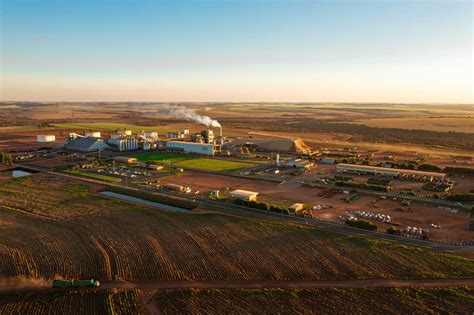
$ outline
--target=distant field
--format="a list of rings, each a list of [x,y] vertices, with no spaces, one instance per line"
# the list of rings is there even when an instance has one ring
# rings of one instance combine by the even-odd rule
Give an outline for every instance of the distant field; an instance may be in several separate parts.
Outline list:
[[[83,176],[97,179],[112,182],[119,182],[122,180],[119,178],[113,177],[100,174],[94,173],[78,170],[68,170],[64,171],[71,174]]]
[[[466,117],[462,118],[452,118],[448,117],[444,118],[411,117],[407,117],[402,119],[398,118],[382,118],[361,120],[353,121],[354,124],[361,124],[373,127],[392,128],[413,129],[433,131],[448,132],[452,131],[457,132],[474,133],[474,115],[470,118]]]
[[[339,109],[362,110],[394,111],[427,113],[440,114],[459,114],[470,115],[474,114],[474,109],[464,105],[462,109],[450,109],[445,106],[406,104],[396,104],[392,105],[376,104],[372,105],[366,104],[336,104],[332,103],[326,104],[303,104],[281,103],[235,103],[233,104],[227,104],[223,105],[226,109],[239,111],[240,110],[262,110],[283,109],[287,108],[296,110],[300,108],[325,109]]]
[[[93,122],[90,123],[56,123],[52,125],[58,128],[69,129],[95,129],[113,131],[117,129],[128,129],[133,131],[131,132],[150,131],[157,131],[162,132],[164,127],[144,126],[140,126],[128,124],[120,123]]]
[[[256,164],[244,162],[223,160],[216,159],[202,158],[194,158],[196,159],[187,160],[179,162],[172,164],[175,166],[182,167],[186,167],[205,170],[218,171],[226,171],[228,172],[237,171],[241,169],[251,167],[256,165]]]
[[[163,152],[146,152],[148,153],[143,153],[135,155],[132,156],[136,158],[143,161],[155,161],[172,163],[186,160],[193,159],[194,157],[186,155],[179,154],[175,154]]]

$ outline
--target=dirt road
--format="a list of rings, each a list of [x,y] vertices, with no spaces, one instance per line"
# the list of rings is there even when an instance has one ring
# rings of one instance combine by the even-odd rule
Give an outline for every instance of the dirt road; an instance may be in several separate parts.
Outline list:
[[[188,289],[192,288],[199,289],[252,289],[297,288],[301,289],[322,288],[356,288],[391,287],[423,287],[427,288],[468,286],[474,288],[474,279],[365,279],[361,280],[291,280],[287,281],[283,280],[241,280],[221,281],[217,280],[211,281],[193,281],[191,280],[171,281],[138,282],[118,281],[103,282],[99,288],[104,289],[116,288],[121,289],[150,289],[154,290],[165,289]],[[5,291],[13,291],[39,289],[53,289],[43,282],[39,284],[33,283],[28,284],[24,282],[20,285],[11,284],[0,286],[0,292]]]

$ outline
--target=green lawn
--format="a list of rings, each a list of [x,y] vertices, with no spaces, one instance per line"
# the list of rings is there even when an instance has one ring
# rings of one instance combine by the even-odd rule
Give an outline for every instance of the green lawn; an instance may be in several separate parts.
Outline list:
[[[186,167],[205,170],[218,171],[226,171],[228,172],[237,171],[244,168],[255,166],[255,164],[243,162],[222,160],[217,159],[203,158],[196,158],[194,159],[181,161],[173,164],[173,166],[182,167],[186,168]]]
[[[146,152],[148,153],[143,153],[132,156],[142,161],[153,161],[166,162],[173,163],[186,160],[194,159],[194,157],[192,156],[162,152]]]
[[[71,174],[78,175],[82,176],[89,177],[105,181],[114,182],[119,182],[122,180],[121,179],[114,177],[93,173],[88,172],[79,170],[67,170],[63,172],[65,172]]]

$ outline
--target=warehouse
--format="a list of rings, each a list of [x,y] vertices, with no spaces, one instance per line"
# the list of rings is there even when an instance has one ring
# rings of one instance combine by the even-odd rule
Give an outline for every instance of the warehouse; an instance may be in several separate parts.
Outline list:
[[[93,138],[85,138],[79,137],[77,138],[72,140],[68,142],[65,146],[66,149],[77,151],[86,152],[100,151],[105,150],[111,148],[105,143],[101,139]]]
[[[55,140],[55,135],[37,135],[37,142],[41,143],[50,142],[54,142]]]
[[[174,151],[178,151],[188,153],[193,153],[211,156],[215,154],[215,148],[214,144],[196,143],[192,142],[176,141],[168,141],[166,145],[167,148]]]
[[[284,166],[289,167],[305,169],[309,169],[313,167],[314,167],[314,163],[308,160],[300,159],[294,159],[296,160],[292,160],[285,162]]]
[[[255,192],[243,190],[238,189],[231,192],[230,191],[230,195],[231,197],[245,200],[250,201],[257,201],[257,198],[258,192]]]
[[[446,173],[440,173],[420,171],[403,169],[390,168],[370,166],[363,165],[349,164],[341,164],[336,165],[336,170],[344,172],[351,172],[369,174],[381,175],[398,177],[409,178],[407,177],[417,178],[438,179],[442,179],[446,177]]]

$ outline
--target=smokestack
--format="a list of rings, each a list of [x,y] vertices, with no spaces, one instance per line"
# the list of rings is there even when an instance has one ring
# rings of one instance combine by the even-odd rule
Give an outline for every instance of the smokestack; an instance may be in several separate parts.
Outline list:
[[[224,145],[224,141],[223,134],[222,126],[220,126],[219,129],[219,137],[220,145]]]

